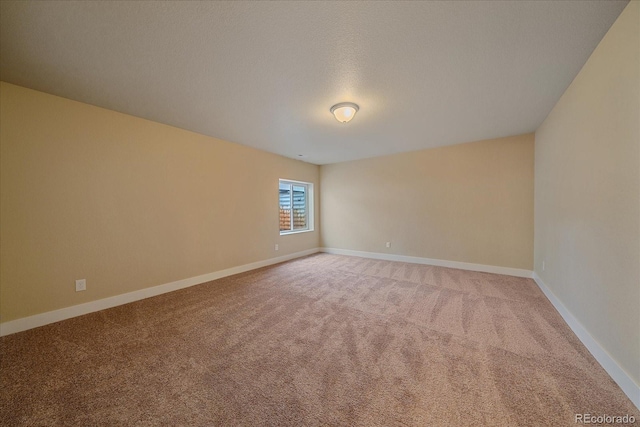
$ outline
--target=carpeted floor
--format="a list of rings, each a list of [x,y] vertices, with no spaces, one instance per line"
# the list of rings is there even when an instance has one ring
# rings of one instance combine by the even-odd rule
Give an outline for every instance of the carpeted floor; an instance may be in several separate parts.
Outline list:
[[[420,265],[323,254],[318,254],[2,338],[0,342],[0,424],[6,426],[34,425],[95,426],[262,426],[315,426],[319,425],[404,426],[553,426],[574,425],[574,413],[640,416],[634,406],[579,341],[532,280]]]

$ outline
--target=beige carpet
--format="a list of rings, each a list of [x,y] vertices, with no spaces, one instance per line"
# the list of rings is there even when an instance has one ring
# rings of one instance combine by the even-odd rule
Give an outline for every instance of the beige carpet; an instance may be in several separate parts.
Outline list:
[[[480,426],[574,426],[574,413],[640,416],[634,406],[583,346],[532,280],[412,264],[319,254],[5,337],[0,342],[0,423],[4,426],[36,425],[93,426],[225,426],[236,425],[347,426]]]

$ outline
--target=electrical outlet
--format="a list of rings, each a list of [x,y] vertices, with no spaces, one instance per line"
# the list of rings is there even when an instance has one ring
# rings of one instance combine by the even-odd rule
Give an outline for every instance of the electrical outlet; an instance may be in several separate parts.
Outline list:
[[[276,252],[277,251],[279,250],[279,245],[277,244],[276,243],[274,248]]]
[[[389,248],[391,247],[391,242],[386,242],[386,247]]]
[[[76,292],[83,291],[87,290],[86,289],[86,279],[80,279],[75,281],[76,288]]]

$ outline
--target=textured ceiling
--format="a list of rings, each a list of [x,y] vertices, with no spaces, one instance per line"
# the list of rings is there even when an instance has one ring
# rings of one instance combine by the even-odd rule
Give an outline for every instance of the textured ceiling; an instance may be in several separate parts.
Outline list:
[[[627,3],[618,1],[326,2],[59,2],[1,1],[0,12],[0,78],[5,81],[291,157],[323,164],[535,131],[557,101]],[[348,124],[338,123],[328,111],[333,104],[347,100],[361,105],[358,115]]]

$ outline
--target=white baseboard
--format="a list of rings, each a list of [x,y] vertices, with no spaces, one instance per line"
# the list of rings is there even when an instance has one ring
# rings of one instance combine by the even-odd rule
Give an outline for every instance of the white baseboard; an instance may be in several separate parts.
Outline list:
[[[367,252],[333,248],[321,248],[321,251],[326,253],[376,259],[429,265],[459,269],[473,271],[515,276],[527,278],[532,278],[533,272],[529,270],[506,267],[495,266],[454,261],[443,260],[409,256],[392,254]]]
[[[538,275],[534,272],[533,277],[538,286],[547,297],[572,330],[594,357],[620,387],[638,409],[640,409],[640,387],[618,364],[612,357],[593,337],[585,328],[573,315],[547,286]]]
[[[180,280],[98,300],[10,321],[0,324],[0,336],[8,335],[90,313],[106,309],[144,299],[229,276],[286,261],[319,252],[321,248],[314,248],[308,250],[239,266],[198,276]]]

